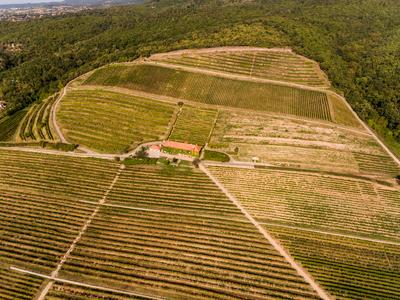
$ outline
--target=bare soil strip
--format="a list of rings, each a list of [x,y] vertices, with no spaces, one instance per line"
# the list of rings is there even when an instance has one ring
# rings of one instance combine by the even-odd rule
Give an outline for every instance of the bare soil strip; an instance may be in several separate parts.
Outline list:
[[[303,231],[312,232],[329,235],[341,237],[354,239],[372,242],[386,244],[398,246],[400,246],[400,242],[391,241],[378,239],[363,237],[358,236],[354,235],[344,234],[329,232],[323,230],[313,229],[304,228],[295,226],[286,225],[271,223],[264,222],[260,222],[259,224],[269,226],[281,227],[285,228],[298,230]]]
[[[83,235],[87,230],[88,226],[90,225],[94,218],[97,214],[100,208],[105,202],[108,195],[116,183],[125,165],[121,165],[109,187],[107,189],[102,198],[98,202],[96,207],[83,226],[79,232],[77,236],[70,246],[68,250],[63,256],[57,266],[55,270],[51,273],[50,280],[44,287],[36,300],[44,300],[48,292],[54,283],[54,279],[58,277],[58,273],[74,249],[75,249],[76,245],[80,240]]]
[[[287,261],[307,283],[309,283],[312,287],[322,299],[327,300],[332,299],[324,289],[317,284],[313,278],[299,265],[295,261],[281,245],[254,219],[240,203],[209,171],[203,164],[200,164],[199,167],[221,190],[236,206],[270,243]]]
[[[143,297],[147,299],[162,300],[165,298],[151,296],[139,293],[132,292],[104,287],[95,285],[88,284],[81,282],[74,281],[58,278],[54,278],[54,277],[35,272],[23,269],[16,267],[12,266],[11,265],[10,270],[27,274],[58,282],[85,287],[99,290],[109,292],[118,293],[130,296]]]

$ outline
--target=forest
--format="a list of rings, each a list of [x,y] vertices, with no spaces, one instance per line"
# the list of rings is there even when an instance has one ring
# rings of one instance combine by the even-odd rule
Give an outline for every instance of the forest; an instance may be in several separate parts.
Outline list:
[[[0,101],[7,102],[7,108],[2,114],[12,116],[32,103],[42,99],[59,90],[69,81],[79,75],[104,64],[117,61],[127,61],[154,53],[186,48],[234,45],[243,45],[269,47],[291,47],[298,53],[318,61],[331,80],[334,88],[346,97],[354,109],[386,142],[396,152],[400,155],[400,16],[400,1],[396,0],[157,0],[138,5],[118,6],[68,15],[21,22],[0,22]]]

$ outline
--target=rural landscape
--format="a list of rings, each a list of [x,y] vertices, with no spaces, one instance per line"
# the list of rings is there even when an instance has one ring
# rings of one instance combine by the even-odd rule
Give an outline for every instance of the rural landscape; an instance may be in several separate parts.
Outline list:
[[[181,50],[154,54],[125,62],[106,64],[76,77],[57,92],[21,110],[11,117],[0,119],[1,134],[0,153],[0,299],[332,299],[400,299],[400,161],[376,133],[362,121],[342,95],[333,86],[317,62],[298,54],[290,48],[270,48],[230,46]]]

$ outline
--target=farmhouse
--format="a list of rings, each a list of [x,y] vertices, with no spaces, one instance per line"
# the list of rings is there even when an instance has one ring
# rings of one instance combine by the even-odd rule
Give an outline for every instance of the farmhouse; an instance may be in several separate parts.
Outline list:
[[[153,158],[159,158],[161,154],[161,147],[158,145],[154,145],[150,146],[147,152],[148,153],[148,157]]]
[[[168,149],[174,149],[179,151],[188,152],[192,154],[193,155],[197,155],[200,153],[201,149],[202,148],[198,145],[191,144],[179,142],[171,141],[164,141],[162,144],[163,149],[167,148]]]

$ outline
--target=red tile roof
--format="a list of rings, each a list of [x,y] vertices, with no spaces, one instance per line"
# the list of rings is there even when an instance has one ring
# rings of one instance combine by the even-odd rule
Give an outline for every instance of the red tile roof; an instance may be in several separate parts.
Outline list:
[[[201,149],[202,148],[198,145],[191,144],[179,142],[171,141],[164,141],[162,144],[163,147],[165,147],[183,150],[190,151],[197,153],[199,153]]]
[[[162,148],[158,145],[152,145],[152,147],[151,145],[149,149],[152,150],[159,150]]]

